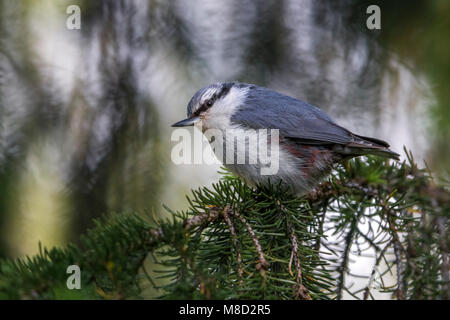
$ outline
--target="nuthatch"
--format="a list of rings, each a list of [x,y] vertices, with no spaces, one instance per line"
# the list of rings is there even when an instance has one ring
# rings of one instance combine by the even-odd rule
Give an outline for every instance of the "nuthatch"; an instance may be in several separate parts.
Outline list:
[[[357,135],[338,125],[325,113],[319,109],[307,103],[289,96],[256,85],[233,82],[213,84],[199,90],[192,98],[187,107],[188,118],[171,125],[175,127],[191,126],[199,122],[204,130],[215,129],[224,132],[233,129],[241,129],[253,132],[259,129],[278,129],[278,140],[279,148],[278,153],[279,169],[273,176],[267,176],[260,174],[261,163],[252,163],[236,164],[223,163],[233,173],[247,181],[250,185],[280,182],[284,185],[292,188],[295,193],[302,194],[311,191],[331,170],[335,163],[358,156],[371,154],[389,158],[398,159],[400,155],[388,149],[389,144],[381,140]],[[257,158],[258,148],[249,148],[250,157]]]

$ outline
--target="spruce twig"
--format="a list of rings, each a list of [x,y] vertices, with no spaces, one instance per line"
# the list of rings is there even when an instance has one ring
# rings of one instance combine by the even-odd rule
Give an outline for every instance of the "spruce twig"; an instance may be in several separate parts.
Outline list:
[[[265,258],[264,255],[262,248],[256,235],[253,229],[246,219],[242,216],[236,211],[233,211],[233,215],[235,215],[245,226],[250,235],[256,249],[258,256],[259,261],[256,267],[261,273],[261,274],[265,280],[266,279],[266,275],[265,271],[266,271],[269,265],[269,264]]]
[[[203,188],[194,192],[187,212],[171,212],[175,219],[159,222],[154,228],[135,215],[120,215],[97,223],[95,228],[82,238],[80,247],[71,245],[63,249],[43,249],[34,257],[13,261],[0,261],[0,298],[37,299],[73,297],[74,293],[63,289],[68,275],[64,271],[68,265],[77,264],[81,267],[84,291],[80,291],[78,298],[126,299],[140,296],[145,284],[141,284],[138,279],[145,280],[166,298],[177,299],[293,299],[317,299],[342,298],[344,292],[355,298],[373,298],[373,283],[377,280],[377,289],[382,292],[395,292],[398,299],[448,299],[448,245],[449,191],[434,185],[427,172],[418,168],[414,163],[388,163],[376,158],[350,160],[345,166],[338,167],[329,180],[304,197],[295,197],[276,187],[252,189],[236,178],[228,176],[209,189]],[[370,250],[375,250],[375,262],[365,288],[354,290],[345,281],[346,276],[356,276],[349,267],[354,246],[358,255],[364,255]],[[155,257],[153,267],[160,268],[151,271],[158,277],[150,276],[142,266],[148,253]],[[396,273],[398,283],[392,286],[385,283],[384,276]],[[159,276],[168,279],[162,284],[158,283]],[[236,280],[232,273],[237,274],[239,282],[237,287]],[[260,284],[262,273],[265,285]],[[332,234],[332,241],[324,235]],[[256,267],[250,271],[256,258]]]
[[[291,259],[289,263],[289,271],[291,268],[291,262],[293,257],[295,263],[295,267],[297,272],[296,281],[297,282],[294,297],[297,298],[297,297],[303,300],[311,300],[311,296],[306,288],[303,284],[303,277],[300,258],[299,259],[298,246],[298,241],[293,229],[290,230],[290,235],[292,247]]]
[[[227,206],[223,211],[224,218],[227,224],[232,237],[233,244],[236,252],[237,262],[237,270],[239,278],[239,284],[240,286],[244,285],[242,280],[243,274],[242,257],[239,249],[239,245],[237,235],[233,224],[231,220],[229,214],[229,210],[230,210]]]

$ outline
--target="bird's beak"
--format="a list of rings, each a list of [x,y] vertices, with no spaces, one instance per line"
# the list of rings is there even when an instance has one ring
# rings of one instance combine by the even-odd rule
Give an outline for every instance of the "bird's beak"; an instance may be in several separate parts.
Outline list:
[[[192,126],[201,120],[200,117],[195,117],[191,118],[188,118],[180,121],[173,124],[172,123],[172,127],[179,127]]]

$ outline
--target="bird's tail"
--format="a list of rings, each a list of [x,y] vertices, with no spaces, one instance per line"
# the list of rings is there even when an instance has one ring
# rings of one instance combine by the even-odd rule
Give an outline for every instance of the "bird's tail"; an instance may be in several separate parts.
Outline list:
[[[383,157],[388,158],[399,160],[399,154],[389,149],[389,144],[385,141],[374,138],[356,135],[353,134],[353,140],[349,144],[337,146],[337,152],[344,156],[349,158],[357,156],[366,155],[375,155]]]

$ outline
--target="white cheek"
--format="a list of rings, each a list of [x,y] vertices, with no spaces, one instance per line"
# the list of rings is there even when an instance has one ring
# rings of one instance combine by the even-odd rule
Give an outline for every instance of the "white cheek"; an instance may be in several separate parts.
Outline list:
[[[214,106],[206,113],[203,119],[204,125],[207,129],[219,129],[223,130],[231,128],[231,117],[239,106],[243,104],[248,92],[248,89],[238,89],[233,87],[225,97],[215,102]]]

